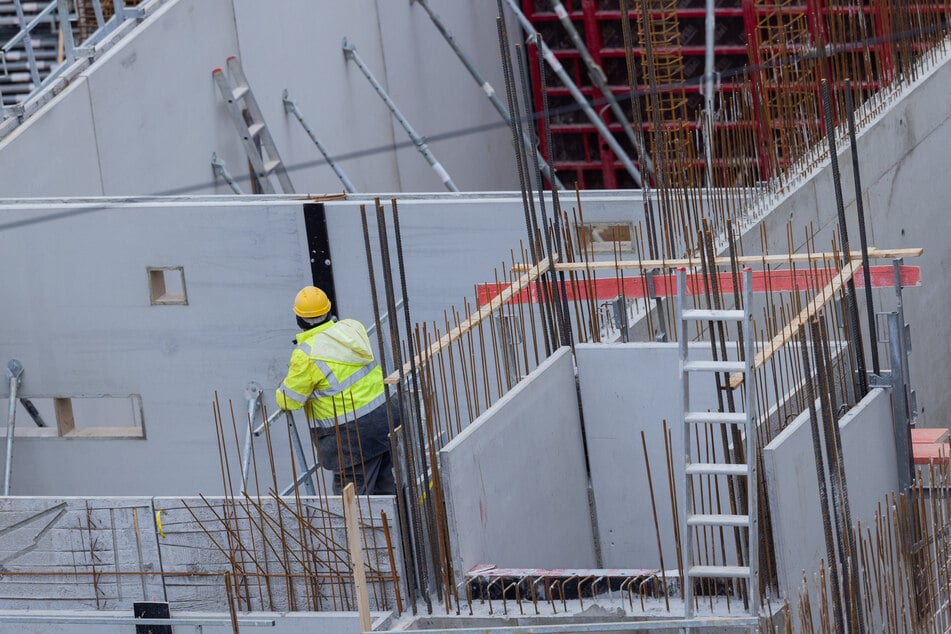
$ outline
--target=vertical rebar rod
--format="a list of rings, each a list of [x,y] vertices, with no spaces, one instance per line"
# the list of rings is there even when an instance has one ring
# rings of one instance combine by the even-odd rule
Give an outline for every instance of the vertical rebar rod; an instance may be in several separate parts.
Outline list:
[[[812,374],[809,359],[809,351],[804,324],[800,329],[800,339],[803,373],[803,382],[810,419],[810,425],[815,461],[821,513],[824,535],[827,561],[831,563],[832,587],[836,589],[839,587],[838,574],[834,552],[835,546],[831,523],[827,484],[817,412],[815,402]],[[842,611],[839,592],[832,593],[832,600],[835,623],[837,632],[843,632]]]
[[[855,118],[850,79],[845,79],[845,99],[852,163],[852,167],[856,199],[856,207],[862,259],[863,275],[865,286],[866,308],[869,332],[872,372],[876,375],[880,375],[880,363],[877,333],[873,303],[872,288],[868,254],[867,236],[860,171],[857,147]]]
[[[838,161],[834,125],[833,121],[830,86],[827,80],[822,80],[821,85],[824,118],[831,165],[838,217],[838,225],[842,248],[841,265],[845,266],[850,260],[850,251]],[[855,297],[855,286],[851,276],[846,285],[846,307],[848,314],[849,329],[852,336],[850,341],[851,355],[855,362],[858,376],[853,378],[853,383],[857,383],[858,400],[868,393],[868,386],[862,340]]]

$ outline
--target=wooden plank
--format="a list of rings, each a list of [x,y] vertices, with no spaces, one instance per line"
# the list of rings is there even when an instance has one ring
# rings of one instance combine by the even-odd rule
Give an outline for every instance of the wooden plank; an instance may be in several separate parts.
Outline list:
[[[360,534],[358,511],[354,485],[351,481],[343,490],[344,516],[346,526],[347,540],[354,577],[354,581],[361,631],[368,632],[372,630],[372,626],[362,544]]]
[[[814,299],[769,342],[758,352],[754,358],[753,366],[754,370],[760,367],[794,336],[798,332],[799,328],[815,315],[825,304],[828,300],[833,298],[836,292],[853,277],[855,272],[860,266],[860,262],[851,262],[842,269],[840,274],[821,290]],[[744,382],[744,373],[734,373],[730,378],[730,389],[736,389]]]
[[[691,259],[639,260],[575,262],[557,263],[554,268],[558,271],[582,271],[630,269],[652,269],[657,268],[666,269],[682,267],[695,267],[700,265],[700,258]],[[772,264],[783,264],[791,261],[801,263],[827,260],[835,261],[842,255],[829,252],[817,253],[776,254],[757,256],[738,256],[737,260],[739,265]],[[868,251],[869,259],[890,259],[906,257],[920,257],[923,253],[923,248],[889,249],[878,249],[871,246]],[[718,265],[730,266],[731,262],[728,257],[717,257],[714,262]],[[861,251],[851,251],[851,259],[861,259]],[[526,270],[524,267],[514,267],[516,271]]]
[[[506,288],[487,304],[481,306],[459,325],[451,330],[434,343],[420,356],[415,356],[415,364],[419,366],[466,333],[488,316],[498,310],[516,294],[526,288],[549,269],[549,258],[545,258],[537,265],[532,267],[516,281]],[[411,371],[412,366],[408,361],[403,367],[402,372],[398,371],[392,373],[384,379],[384,383],[392,385],[399,383],[401,374],[406,375]],[[557,253],[553,257],[557,262]]]

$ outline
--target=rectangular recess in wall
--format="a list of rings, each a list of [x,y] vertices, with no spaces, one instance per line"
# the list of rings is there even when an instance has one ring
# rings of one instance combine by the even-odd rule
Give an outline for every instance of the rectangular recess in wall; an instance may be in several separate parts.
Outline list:
[[[137,395],[123,396],[30,397],[17,402],[15,437],[62,438],[140,439],[145,438],[141,396]],[[6,424],[0,428],[0,435],[6,435]],[[34,412],[30,412],[24,400],[28,401]],[[38,418],[45,426],[39,426]]]
[[[173,266],[171,267],[147,267],[150,296],[150,304],[155,305],[188,305],[183,266]]]
[[[581,248],[589,252],[602,253],[611,253],[616,250],[622,252],[633,252],[633,229],[631,224],[626,222],[591,222],[578,225],[578,235]]]

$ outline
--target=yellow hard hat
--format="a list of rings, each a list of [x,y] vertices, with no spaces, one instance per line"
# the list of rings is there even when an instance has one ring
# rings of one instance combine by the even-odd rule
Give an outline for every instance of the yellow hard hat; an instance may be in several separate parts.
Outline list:
[[[295,298],[294,305],[294,313],[298,316],[307,319],[323,316],[329,312],[331,308],[331,303],[325,292],[318,288],[313,286],[307,286],[300,290]]]

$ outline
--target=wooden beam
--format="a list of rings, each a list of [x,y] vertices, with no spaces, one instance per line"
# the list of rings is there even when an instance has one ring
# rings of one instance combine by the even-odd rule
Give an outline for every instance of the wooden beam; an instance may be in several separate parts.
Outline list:
[[[359,615],[359,619],[362,632],[370,632],[372,628],[363,551],[360,535],[359,518],[354,485],[351,481],[343,490],[344,517],[345,521],[348,547],[354,576],[354,583]]]
[[[688,259],[681,258],[664,260],[638,260],[575,262],[556,263],[554,267],[556,271],[581,271],[660,268],[664,269],[700,266],[700,258]],[[810,262],[828,260],[837,261],[843,255],[830,252],[816,253],[776,254],[757,256],[740,256],[736,258],[739,265],[784,264],[790,262]],[[923,248],[891,249],[884,250],[870,247],[868,253],[869,259],[891,259],[903,257],[920,257],[923,253]],[[730,257],[718,257],[714,260],[717,265],[731,265]],[[851,251],[851,259],[861,259],[861,251]],[[513,270],[524,271],[525,267],[516,266]]]
[[[854,275],[856,270],[861,266],[861,262],[849,262],[834,279],[830,281],[798,315],[783,327],[782,331],[757,352],[753,364],[754,370],[760,367],[769,359],[797,333],[800,327],[815,315]],[[744,381],[744,374],[739,372],[730,376],[730,389],[737,389]],[[752,332],[745,335],[752,336]]]
[[[549,270],[549,258],[545,258],[537,265],[532,267],[487,304],[481,306],[458,326],[451,330],[428,348],[423,354],[415,356],[415,364],[419,366],[466,333],[488,316],[499,309],[515,295],[523,290],[542,275]],[[400,377],[408,374],[413,366],[408,362],[403,367],[402,372],[398,371],[392,373],[384,379],[384,383],[392,385],[399,383]],[[557,262],[557,253],[553,257]]]
[[[63,436],[71,435],[75,429],[75,424],[71,398],[57,397],[53,399],[58,435]]]

